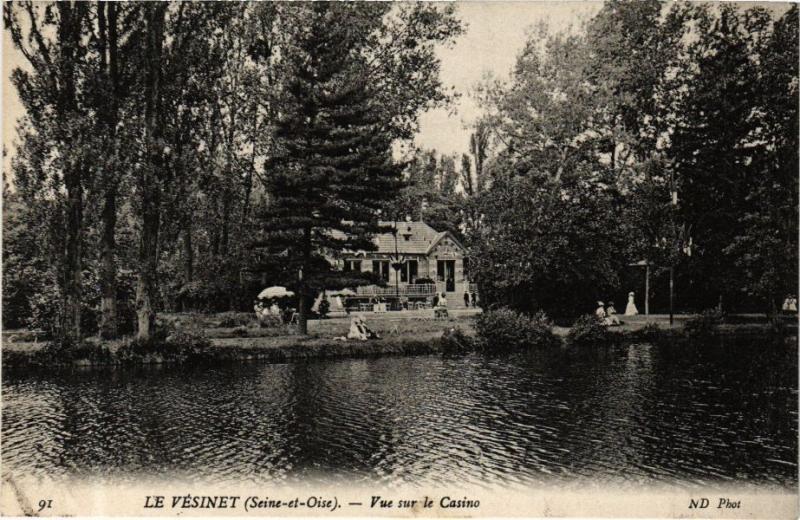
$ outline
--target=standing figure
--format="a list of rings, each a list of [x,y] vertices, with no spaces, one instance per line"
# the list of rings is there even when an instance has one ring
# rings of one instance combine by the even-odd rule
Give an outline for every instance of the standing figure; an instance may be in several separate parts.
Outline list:
[[[638,315],[638,310],[634,302],[634,296],[635,296],[634,292],[629,292],[628,297],[628,301],[625,312],[625,316],[631,316]]]
[[[465,307],[469,308],[469,304],[470,298],[469,293],[465,291],[464,296],[463,294],[464,303]]]
[[[789,302],[789,311],[792,312],[796,312],[798,311],[797,302],[798,304],[797,298],[796,296],[792,296]]]

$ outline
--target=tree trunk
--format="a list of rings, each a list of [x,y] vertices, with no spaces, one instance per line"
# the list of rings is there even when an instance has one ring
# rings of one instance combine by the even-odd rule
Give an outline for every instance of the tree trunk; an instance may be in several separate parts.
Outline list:
[[[66,176],[67,202],[67,220],[65,250],[64,290],[65,307],[63,333],[67,338],[78,341],[81,337],[82,251],[81,236],[83,205],[83,193],[80,176],[80,167],[72,167],[73,171]]]
[[[308,306],[307,302],[308,298],[304,279],[300,278],[298,289],[299,298],[298,307],[298,332],[304,336],[308,333],[307,321]],[[311,252],[311,229],[307,227],[304,231],[304,242],[303,253],[302,270],[303,276],[307,276],[309,271]]]
[[[100,275],[101,293],[100,337],[108,339],[116,337],[117,333],[117,299],[116,294],[117,286],[116,282],[117,268],[115,258],[116,196],[116,188],[110,185],[106,190],[102,218],[103,229],[101,239],[101,271]]]
[[[220,245],[220,253],[227,256],[229,248],[229,234],[230,212],[231,203],[230,199],[231,197],[227,190],[223,197],[222,226]]]
[[[147,54],[145,96],[145,139],[148,162],[144,167],[140,176],[141,204],[141,232],[139,252],[139,272],[136,291],[137,339],[146,341],[152,338],[155,324],[155,311],[154,304],[157,292],[157,273],[158,237],[160,221],[160,181],[163,149],[160,107],[161,91],[160,87],[164,21],[166,5],[157,3],[146,5],[147,42]]]
[[[143,217],[139,256],[140,268],[136,290],[137,330],[137,338],[141,340],[149,340],[154,332],[155,320],[156,315],[154,305],[157,288],[156,274],[157,266],[157,245],[159,226],[159,217],[157,209],[158,201],[157,194],[153,193],[150,197],[145,196],[143,203]]]
[[[101,131],[107,133],[111,144],[106,151],[112,156],[104,172],[105,179],[104,204],[102,212],[101,257],[100,283],[101,289],[101,313],[99,331],[102,338],[110,339],[116,337],[118,332],[117,301],[117,274],[115,232],[117,217],[116,199],[117,195],[117,185],[116,170],[119,166],[116,160],[117,154],[111,149],[115,147],[116,127],[118,121],[117,102],[120,95],[117,59],[117,32],[116,5],[112,2],[98,4],[98,17],[100,36],[100,49],[102,56],[101,74],[106,74],[110,82],[113,94],[104,114]]]
[[[193,265],[193,261],[194,257],[193,254],[192,231],[191,222],[188,218],[185,220],[184,237],[183,243],[184,249],[184,265],[185,281],[187,284],[192,282],[194,278]]]
[[[64,312],[61,332],[64,336],[73,340],[79,340],[81,336],[82,250],[83,186],[82,170],[84,164],[80,157],[73,157],[69,162],[63,177],[66,191],[66,231],[63,264],[63,284]],[[60,58],[63,65],[59,71],[61,86],[58,96],[58,111],[62,120],[68,121],[75,116],[77,111],[75,73],[74,69],[76,49],[80,43],[80,37],[86,5],[65,3],[56,4],[59,11],[59,22],[58,35]],[[61,139],[66,153],[75,153],[71,148],[72,135],[67,129]]]

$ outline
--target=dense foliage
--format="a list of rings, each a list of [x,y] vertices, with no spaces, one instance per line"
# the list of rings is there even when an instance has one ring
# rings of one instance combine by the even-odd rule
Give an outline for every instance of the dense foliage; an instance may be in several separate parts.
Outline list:
[[[77,339],[97,331],[107,338],[130,332],[134,311],[136,334],[143,340],[153,337],[157,310],[250,310],[255,295],[266,285],[296,284],[299,263],[306,266],[307,281],[316,273],[330,272],[324,257],[335,244],[315,242],[313,258],[298,262],[294,255],[292,230],[303,232],[296,219],[311,218],[318,231],[346,218],[357,220],[363,231],[375,228],[377,210],[395,191],[392,182],[363,183],[370,178],[400,179],[390,151],[394,140],[411,138],[420,110],[447,103],[451,96],[440,82],[435,45],[446,44],[462,32],[453,7],[427,4],[338,4],[139,2],[20,2],[4,8],[5,27],[24,63],[11,74],[24,109],[6,202],[4,224],[4,323],[43,328],[54,335]],[[286,196],[303,182],[318,195],[307,199],[305,188],[294,194],[307,204],[293,205]],[[134,273],[135,298],[127,289],[126,273]],[[316,125],[305,126],[306,109],[314,111]],[[271,248],[254,248],[254,241],[270,241]],[[362,187],[376,195],[368,201]]]
[[[479,344],[486,352],[495,352],[513,350],[520,350],[535,347],[548,347],[555,346],[560,343],[552,331],[553,323],[542,311],[530,316],[505,307],[487,310],[476,317],[475,325]]]
[[[776,311],[786,294],[798,292],[798,7],[610,0],[581,28],[553,31],[544,26],[531,30],[507,82],[488,78],[475,89],[483,115],[472,128],[467,155],[449,157],[434,150],[411,150],[398,160],[398,144],[413,138],[421,111],[448,104],[453,95],[440,80],[437,50],[463,33],[453,4],[407,3],[11,2],[4,11],[5,30],[25,63],[10,75],[25,111],[3,197],[3,325],[41,329],[73,346],[90,333],[109,338],[135,331],[142,342],[154,337],[159,311],[250,311],[255,295],[267,285],[287,285],[299,294],[303,325],[309,299],[321,288],[349,287],[377,280],[339,271],[333,259],[343,247],[367,247],[379,221],[412,217],[457,235],[469,247],[468,277],[479,284],[481,303],[570,320],[591,310],[596,299],[623,301],[629,290],[643,297],[643,274],[628,265],[646,259],[652,266],[652,310],[666,312],[668,272],[674,272],[678,310],[694,311],[720,305],[727,310]],[[525,329],[516,313],[504,316]]]
[[[532,33],[507,83],[488,79],[479,89],[486,114],[479,128],[490,128],[492,146],[483,171],[490,185],[471,201],[466,222],[473,277],[479,282],[484,302],[505,304],[529,313],[542,308],[555,317],[573,317],[591,310],[594,300],[643,292],[642,272],[632,274],[627,265],[647,259],[653,267],[651,288],[658,311],[665,311],[666,277],[673,266],[679,310],[695,310],[721,304],[730,310],[773,311],[787,293],[797,293],[798,235],[798,56],[797,5],[777,14],[760,7],[610,1],[580,30],[553,33],[545,26]]]
[[[571,346],[582,347],[602,347],[611,345],[614,341],[615,337],[615,333],[611,332],[601,319],[594,315],[582,315],[574,322],[569,331],[566,338],[567,344]]]

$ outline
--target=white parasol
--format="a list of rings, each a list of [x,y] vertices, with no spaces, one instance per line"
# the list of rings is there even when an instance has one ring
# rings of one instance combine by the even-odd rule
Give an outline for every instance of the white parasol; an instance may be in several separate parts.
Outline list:
[[[258,296],[259,299],[264,298],[268,299],[271,298],[280,298],[292,296],[295,294],[291,291],[288,291],[285,287],[281,286],[272,286],[261,291]]]

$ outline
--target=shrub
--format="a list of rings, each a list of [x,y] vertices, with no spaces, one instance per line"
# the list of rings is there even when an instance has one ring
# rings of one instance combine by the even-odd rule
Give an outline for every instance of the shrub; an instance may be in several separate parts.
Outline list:
[[[284,322],[281,316],[272,315],[268,315],[260,314],[258,318],[259,327],[262,328],[275,329],[283,326]]]
[[[441,339],[442,352],[450,354],[459,353],[463,353],[471,351],[475,349],[475,343],[473,339],[465,334],[458,326],[443,332]]]
[[[248,328],[244,326],[241,326],[234,328],[231,332],[232,337],[247,337],[248,335]]]
[[[107,363],[111,361],[112,355],[106,344],[84,341],[75,344],[66,339],[49,342],[35,354],[35,363],[47,366],[64,363],[71,363],[77,361],[86,361],[93,364]]]
[[[196,363],[205,361],[209,359],[208,351],[212,345],[207,337],[198,329],[176,329],[167,326],[165,330],[159,331],[151,340],[143,341],[133,339],[126,342],[118,349],[117,356],[121,362],[144,361],[182,363]]]
[[[613,341],[613,335],[603,323],[601,319],[594,315],[583,315],[576,320],[570,329],[567,336],[567,344],[574,346],[609,346]]]
[[[219,316],[220,320],[217,327],[224,328],[231,328],[243,326],[247,326],[256,319],[252,313],[226,312]]]
[[[643,328],[635,332],[633,336],[644,341],[652,342],[658,340],[664,336],[664,332],[656,323],[652,322],[648,322]]]
[[[715,335],[718,329],[718,326],[724,322],[724,315],[719,309],[713,308],[705,310],[698,315],[687,320],[684,325],[684,332],[691,337],[707,337]]]
[[[476,320],[476,330],[481,345],[484,349],[499,350],[514,350],[535,347],[544,347],[558,345],[558,340],[552,332],[552,323],[542,310],[531,316],[503,307],[486,311],[478,316]]]

